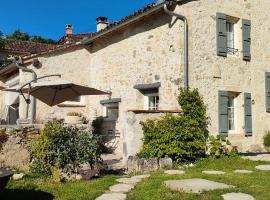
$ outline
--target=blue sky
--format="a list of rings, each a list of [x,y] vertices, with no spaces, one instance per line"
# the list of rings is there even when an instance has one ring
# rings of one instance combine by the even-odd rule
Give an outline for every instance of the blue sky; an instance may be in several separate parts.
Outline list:
[[[110,21],[114,21],[132,13],[134,11],[154,1],[155,0],[1,0],[0,5],[1,5],[0,20],[0,30],[6,34],[11,34],[14,30],[19,29],[24,32],[28,32],[31,35],[40,35],[46,38],[51,38],[57,40],[65,33],[65,24],[72,24],[74,28],[74,33],[79,33],[92,32],[96,30],[95,20],[97,16],[107,16]]]

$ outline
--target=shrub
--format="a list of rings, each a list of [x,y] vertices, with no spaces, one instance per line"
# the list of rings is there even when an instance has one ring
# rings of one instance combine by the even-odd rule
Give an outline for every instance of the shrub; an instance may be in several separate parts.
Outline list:
[[[68,111],[67,116],[79,116],[80,118],[81,114],[77,112],[69,112]]]
[[[0,129],[0,152],[2,149],[2,147],[4,143],[8,140],[8,135],[6,134],[6,130],[4,129]]]
[[[266,147],[270,147],[270,131],[266,132],[266,133],[264,137],[264,146]]]
[[[143,147],[138,156],[149,158],[150,157],[156,157],[161,158],[167,156],[171,157],[175,161],[193,161],[197,159],[205,156],[206,142],[205,138],[207,127],[206,107],[197,89],[186,91],[180,88],[180,94],[178,98],[179,105],[181,106],[181,112],[177,115],[168,114],[163,116],[160,120],[148,120],[145,122],[141,122],[143,130],[144,137],[143,138]]]
[[[54,121],[46,124],[42,131],[40,136],[36,142],[32,145],[31,149],[31,153],[33,161],[32,168],[31,166],[33,172],[49,174],[52,174],[52,169],[58,168],[56,169],[62,170],[66,173],[72,173],[76,172],[77,168],[80,164],[88,163],[92,166],[96,163],[100,161],[100,155],[97,149],[97,141],[95,137],[88,131],[82,131],[75,127],[67,126],[66,127],[59,123]]]
[[[234,149],[233,149],[230,151],[228,147],[228,146],[232,144],[230,144],[229,140],[227,140],[225,136],[220,136],[214,137],[216,136],[210,136],[208,141],[207,150],[210,156],[212,157],[219,158],[224,156],[228,156],[228,157],[236,155],[237,151],[236,153]]]

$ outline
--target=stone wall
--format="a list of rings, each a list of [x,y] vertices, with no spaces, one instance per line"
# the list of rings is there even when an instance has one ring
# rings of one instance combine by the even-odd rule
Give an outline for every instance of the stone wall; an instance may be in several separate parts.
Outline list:
[[[1,128],[0,131],[6,133],[8,137],[7,141],[2,145],[2,149],[0,151],[0,167],[9,167],[13,169],[16,169],[20,171],[27,172],[29,171],[30,161],[30,156],[29,149],[32,141],[36,139],[38,137],[40,130],[32,126],[26,127],[15,127],[11,128]]]

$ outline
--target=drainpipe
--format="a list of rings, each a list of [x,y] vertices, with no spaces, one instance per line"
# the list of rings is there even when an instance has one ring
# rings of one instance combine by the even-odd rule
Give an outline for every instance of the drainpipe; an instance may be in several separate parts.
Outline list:
[[[31,112],[30,123],[33,124],[36,116],[36,97],[35,99],[32,95],[31,97],[31,101],[29,98],[29,94],[28,96],[27,103],[26,115],[26,119],[28,119],[28,114],[30,101],[31,103]],[[35,82],[37,82],[34,80],[37,80],[37,75],[34,70],[27,68],[24,66],[23,67],[23,63],[21,57],[18,58],[20,59],[16,61],[16,64],[17,68],[22,70],[23,72],[32,73],[32,81]]]
[[[177,17],[177,19],[179,19],[183,21],[184,23],[184,89],[187,90],[189,89],[189,78],[188,76],[189,72],[189,68],[188,63],[189,65],[188,56],[189,58],[188,53],[188,22],[186,17],[180,14],[176,13],[172,12],[174,11],[169,10],[168,6],[172,0],[166,0],[166,3],[164,5],[164,10],[168,15]]]

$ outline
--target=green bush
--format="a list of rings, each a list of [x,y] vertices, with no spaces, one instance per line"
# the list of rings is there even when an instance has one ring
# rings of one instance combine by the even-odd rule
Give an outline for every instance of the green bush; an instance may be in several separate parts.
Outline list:
[[[270,131],[269,131],[265,134],[264,139],[264,146],[266,147],[270,147]]]
[[[100,155],[97,149],[97,141],[91,133],[86,131],[82,131],[75,127],[68,126],[64,126],[58,122],[48,122],[43,129],[37,141],[32,145],[31,150],[31,154],[33,161],[31,168],[33,172],[47,174],[52,174],[52,169],[56,168],[62,170],[67,173],[72,173],[76,172],[77,167],[81,164],[88,163],[93,166],[93,165],[101,160]]]
[[[197,159],[205,156],[206,145],[206,141],[205,137],[207,133],[207,127],[206,106],[203,101],[203,98],[199,94],[198,90],[196,89],[190,91],[186,91],[180,88],[180,94],[178,98],[179,105],[181,106],[181,112],[177,115],[168,114],[163,116],[160,120],[148,120],[145,122],[141,122],[143,130],[144,135],[143,140],[143,147],[139,155],[146,158],[155,157],[161,158],[167,156],[171,157],[175,161],[193,161]]]
[[[210,136],[208,141],[207,150],[208,152],[211,157],[219,158],[224,156],[228,156],[228,157],[237,155],[237,153],[238,153],[236,149],[229,150],[228,146],[231,145],[229,141],[230,140],[227,140],[225,136],[220,136],[214,137],[216,136]]]

